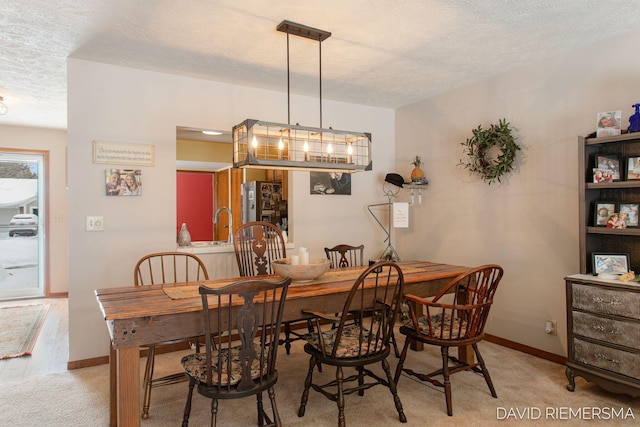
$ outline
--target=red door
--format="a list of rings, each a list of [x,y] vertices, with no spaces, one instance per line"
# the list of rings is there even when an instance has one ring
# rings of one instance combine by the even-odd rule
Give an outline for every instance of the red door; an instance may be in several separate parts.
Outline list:
[[[182,223],[186,223],[191,236],[192,241],[213,241],[213,215],[214,173],[177,172],[177,214],[176,237]]]

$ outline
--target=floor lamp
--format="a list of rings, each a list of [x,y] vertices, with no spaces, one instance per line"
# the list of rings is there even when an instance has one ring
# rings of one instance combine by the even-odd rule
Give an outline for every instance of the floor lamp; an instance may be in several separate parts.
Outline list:
[[[392,219],[392,209],[393,205],[392,200],[398,194],[399,189],[403,187],[404,180],[400,174],[390,173],[385,176],[385,180],[383,184],[383,193],[387,198],[389,200],[385,203],[371,204],[367,206],[369,212],[384,231],[386,234],[386,239],[387,245],[379,259],[388,259],[395,262],[400,261],[399,255],[393,246],[391,237]],[[371,208],[378,207],[388,206],[388,223],[386,227],[378,218]],[[391,186],[386,185],[391,183]]]

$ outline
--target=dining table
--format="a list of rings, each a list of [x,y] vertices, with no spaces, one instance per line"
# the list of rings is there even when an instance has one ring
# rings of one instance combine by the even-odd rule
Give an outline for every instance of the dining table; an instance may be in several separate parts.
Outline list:
[[[248,277],[238,277],[194,282],[149,285],[140,287],[128,286],[99,289],[94,291],[109,332],[110,340],[110,426],[140,426],[140,347],[153,344],[203,335],[204,331],[201,299],[198,290],[198,286],[217,287],[223,286]],[[348,267],[329,270],[317,279],[303,283],[293,282],[288,289],[282,321],[304,319],[303,309],[331,313],[340,312],[348,293],[356,279],[367,267]],[[404,261],[398,263],[403,273],[404,281],[404,292],[424,297],[434,296],[453,278],[470,270],[469,267],[422,261]],[[465,349],[460,348],[459,357],[466,358]],[[419,343],[414,343],[412,349],[421,350]],[[265,279],[279,277],[275,276],[260,276]]]

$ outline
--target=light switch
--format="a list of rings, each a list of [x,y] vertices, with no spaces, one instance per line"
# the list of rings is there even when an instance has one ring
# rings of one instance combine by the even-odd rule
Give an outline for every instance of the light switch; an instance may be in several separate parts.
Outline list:
[[[103,217],[101,216],[87,216],[86,219],[86,231],[104,231],[104,226]]]

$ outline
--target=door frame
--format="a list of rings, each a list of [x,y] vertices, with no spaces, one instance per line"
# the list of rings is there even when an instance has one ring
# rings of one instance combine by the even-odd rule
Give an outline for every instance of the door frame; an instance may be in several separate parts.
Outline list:
[[[38,197],[41,201],[42,211],[44,211],[44,217],[42,217],[40,210],[38,216],[41,222],[42,230],[38,229],[38,240],[39,238],[38,250],[42,252],[39,257],[38,268],[38,276],[42,281],[42,293],[37,295],[18,295],[1,299],[14,299],[35,298],[50,297],[50,276],[49,261],[50,251],[48,235],[49,225],[49,187],[50,183],[49,176],[49,162],[50,152],[46,150],[27,149],[4,147],[0,147],[0,153],[6,154],[29,155],[35,155],[42,156],[43,170],[38,172],[39,185],[38,186]],[[42,192],[39,191],[42,187]]]

